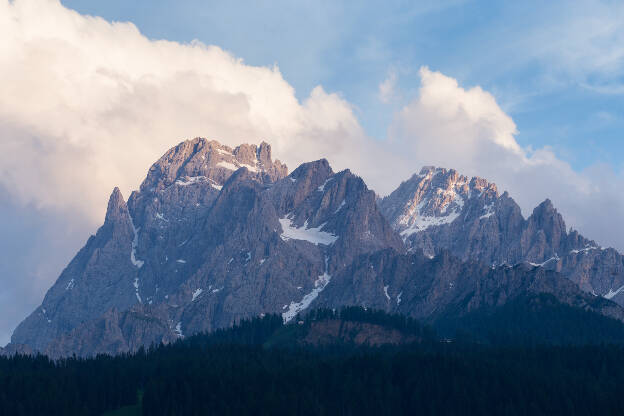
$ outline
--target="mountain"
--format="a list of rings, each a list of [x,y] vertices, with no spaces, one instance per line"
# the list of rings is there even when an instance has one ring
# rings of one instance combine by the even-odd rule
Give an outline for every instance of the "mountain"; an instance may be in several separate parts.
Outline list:
[[[126,204],[117,188],[111,195],[104,224],[70,263],[47,294],[42,304],[14,332],[12,341],[57,356],[71,353],[122,352],[155,342],[170,342],[187,334],[227,327],[243,318],[269,312],[283,312],[286,319],[291,319],[312,302],[336,274],[359,255],[385,248],[403,251],[403,243],[378,210],[374,192],[368,190],[362,179],[347,171],[334,173],[325,159],[304,164],[288,175],[285,165],[271,161],[270,145],[243,145],[233,150],[203,138],[182,143],[168,152],[152,166],[139,191],[132,194]]]
[[[551,294],[560,304],[624,321],[624,309],[609,300],[588,293],[583,276],[596,288],[614,288],[621,276],[610,274],[615,266],[596,254],[621,259],[616,251],[579,248],[595,244],[572,232],[567,234],[563,220],[550,203],[542,204],[527,221],[507,193],[499,196],[495,186],[475,177],[471,181],[453,171],[426,168],[380,202],[362,179],[347,170],[335,173],[325,159],[303,164],[289,174],[285,165],[272,158],[269,144],[229,147],[199,137],[181,143],[167,152],[150,169],[139,190],[132,193],[126,202],[118,188],[111,193],[103,225],[76,255],[46,295],[41,305],[15,329],[11,345],[23,345],[54,357],[128,352],[155,343],[169,343],[193,334],[226,328],[246,318],[279,312],[286,323],[314,307],[338,308],[347,305],[370,307],[408,316],[436,325],[491,311],[526,295]],[[598,259],[588,269],[584,266],[590,257]]]
[[[420,251],[432,257],[444,249],[465,261],[473,260],[496,266],[508,264],[513,265],[524,262],[534,266],[553,270],[576,283],[582,290],[597,296],[603,296],[624,306],[624,257],[614,249],[602,247],[573,230],[568,231],[562,217],[548,199],[535,208],[527,220],[523,217],[520,208],[507,193],[499,194],[496,185],[478,177],[468,178],[451,169],[426,167],[402,184],[388,196],[379,201],[380,209],[405,242],[409,251]]]
[[[336,277],[316,305],[321,307],[336,308],[342,305],[359,305],[410,316],[435,326],[461,318],[475,312],[484,313],[490,312],[510,301],[529,294],[550,294],[563,304],[624,321],[623,309],[612,301],[580,291],[576,284],[562,277],[554,271],[522,263],[515,266],[492,267],[475,261],[464,262],[444,250],[432,259],[418,252],[409,254],[398,254],[389,249],[362,256]]]

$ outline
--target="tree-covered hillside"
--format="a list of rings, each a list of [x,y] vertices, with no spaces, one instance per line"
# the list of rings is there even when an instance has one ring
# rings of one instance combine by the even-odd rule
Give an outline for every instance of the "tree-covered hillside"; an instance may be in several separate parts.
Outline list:
[[[621,387],[624,383],[624,347],[616,344],[585,346],[496,345],[436,338],[432,330],[408,318],[357,308],[348,308],[341,311],[317,310],[289,325],[283,325],[281,317],[272,315],[243,322],[231,329],[192,337],[172,344],[117,357],[101,356],[90,359],[71,358],[54,362],[45,357],[19,356],[0,358],[0,415],[212,415],[274,415],[495,414],[521,415],[550,414],[580,415],[589,414],[623,414]],[[377,340],[380,335],[388,337],[388,344],[372,346],[370,340]],[[596,325],[602,323],[582,314],[574,318]]]

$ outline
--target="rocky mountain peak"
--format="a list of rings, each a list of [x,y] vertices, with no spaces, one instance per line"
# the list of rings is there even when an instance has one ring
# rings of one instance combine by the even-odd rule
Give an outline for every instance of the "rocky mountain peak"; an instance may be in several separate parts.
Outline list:
[[[534,224],[537,227],[541,229],[546,229],[554,233],[561,235],[566,235],[566,227],[565,222],[562,216],[555,208],[550,199],[546,199],[534,209],[532,215],[528,218],[529,222]]]
[[[121,192],[118,187],[115,187],[109,199],[105,219],[105,223],[115,223],[124,220],[128,219],[128,209],[125,201]]]
[[[263,166],[264,165],[269,165],[272,163],[271,158],[271,146],[263,140],[260,145],[257,149],[257,158]]]
[[[526,220],[522,215],[521,209],[506,191],[500,196],[496,186],[484,179],[476,177],[469,180],[455,171],[428,166],[422,169],[419,174],[402,183],[393,193],[379,201],[380,208],[395,230],[401,234],[408,250],[434,256],[446,250],[465,261],[476,260],[493,266],[518,264],[524,262],[530,267],[537,267],[557,272],[575,282],[585,291],[624,303],[624,258],[614,250],[604,249],[575,231],[567,232],[563,217],[555,208],[551,200],[547,199],[537,206]]]
[[[452,169],[425,167],[380,201],[359,177],[346,170],[335,173],[326,158],[302,164],[288,176],[286,166],[272,159],[269,144],[242,144],[234,148],[198,137],[171,148],[151,167],[139,191],[132,194],[126,203],[118,188],[111,193],[104,225],[91,237],[48,292],[42,304],[14,332],[12,342],[55,355],[131,352],[141,345],[172,341],[195,333],[227,327],[244,318],[278,312],[287,321],[316,306],[364,305],[424,318],[440,313],[497,304],[522,292],[547,273],[560,272],[588,292],[579,299],[584,302],[600,294],[609,299],[624,297],[624,263],[617,251],[600,249],[577,233],[566,234],[564,221],[548,199],[526,221],[514,200],[483,178],[469,178]],[[524,262],[520,267],[506,267]]]
[[[328,161],[324,158],[318,160],[301,164],[296,170],[292,172],[291,177],[297,180],[305,180],[309,178],[316,178],[324,180],[328,177],[334,173],[330,166]]]
[[[453,169],[438,168],[431,166],[425,166],[420,172],[401,184],[394,192],[380,201],[380,207],[395,229],[405,237],[428,228],[450,223],[459,218],[469,200],[479,200],[479,207],[471,206],[471,213],[482,215],[488,215],[492,203],[499,197],[496,185],[490,183],[484,179],[476,177],[470,179]]]
[[[546,222],[559,222],[563,223],[563,219],[554,206],[550,199],[546,199],[536,207],[534,209],[531,217],[540,222],[540,225],[542,225]],[[563,224],[563,228],[565,229],[565,224]]]
[[[287,175],[287,167],[278,160],[271,160],[271,146],[264,142],[257,146],[253,144],[242,144],[233,149],[214,140],[210,141],[204,138],[196,138],[183,142],[169,150],[155,163],[151,167],[145,180],[141,186],[140,190],[150,192],[162,190],[174,184],[183,186],[204,181],[210,183],[216,188],[221,187],[232,173],[241,167],[245,167],[262,182],[273,182]]]
[[[566,226],[563,218],[554,207],[550,199],[546,199],[534,209],[532,214],[528,219],[526,228],[524,232],[522,241],[523,245],[526,249],[528,256],[536,261],[541,260],[544,256],[557,257],[564,252],[569,250],[567,242],[567,235]]]

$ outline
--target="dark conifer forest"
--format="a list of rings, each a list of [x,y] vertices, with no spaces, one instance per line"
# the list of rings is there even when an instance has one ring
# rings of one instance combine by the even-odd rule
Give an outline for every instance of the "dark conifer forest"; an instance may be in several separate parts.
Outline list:
[[[406,317],[358,308],[347,308],[340,311],[318,310],[296,320],[294,324],[284,325],[279,315],[271,315],[242,322],[234,328],[191,337],[166,346],[157,346],[128,355],[112,357],[103,355],[89,359],[71,358],[53,361],[44,356],[18,356],[0,358],[0,415],[337,415],[454,415],[458,414],[555,415],[624,414],[624,347],[612,335],[602,344],[584,337],[603,333],[618,334],[622,326],[586,313],[571,315],[577,328],[593,327],[576,331],[577,338],[563,337],[555,333],[556,342],[548,345],[541,336],[552,329],[547,318],[543,328],[521,332],[528,337],[521,343],[519,331],[509,331],[499,338],[489,336],[495,328],[505,325],[511,313],[521,329],[523,319],[529,325],[540,325],[533,313],[549,306],[548,299],[524,300],[522,305],[540,303],[540,307],[523,316],[525,309],[515,304],[500,314],[466,319],[466,325],[473,335],[450,339],[442,338],[432,329]],[[337,337],[334,342],[314,345],[303,342],[313,324],[320,328],[327,322],[366,323],[368,328],[384,328],[401,334],[408,341],[375,347]],[[489,329],[479,335],[478,322],[487,322]],[[563,328],[572,328],[561,316],[557,322]]]

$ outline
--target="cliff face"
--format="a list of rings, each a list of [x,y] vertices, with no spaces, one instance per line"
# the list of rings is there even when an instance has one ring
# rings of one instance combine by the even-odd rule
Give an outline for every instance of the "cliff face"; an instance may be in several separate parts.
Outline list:
[[[527,220],[522,216],[520,208],[506,192],[500,195],[495,185],[477,177],[469,179],[453,170],[428,167],[402,184],[391,194],[379,202],[380,209],[404,240],[409,251],[421,251],[430,257],[446,250],[465,261],[473,260],[496,266],[505,264],[512,265],[524,262],[556,271],[577,284],[583,291],[624,304],[624,257],[614,249],[605,248],[573,231],[567,231],[565,223],[549,199],[537,206]]]
[[[562,302],[623,320],[624,314],[619,306],[588,291],[618,300],[618,290],[624,283],[622,258],[615,250],[594,248],[594,243],[566,229],[562,218],[547,200],[525,221],[518,206],[507,194],[499,195],[496,186],[478,178],[468,179],[451,170],[425,168],[379,203],[363,181],[348,170],[335,173],[325,159],[303,164],[289,174],[282,162],[272,160],[270,145],[242,145],[233,149],[205,139],[192,139],[171,149],[151,167],[139,191],[133,192],[126,203],[118,189],[112,191],[104,224],[79,252],[46,295],[42,303],[14,332],[11,348],[29,348],[55,356],[127,352],[154,343],[169,342],[194,333],[227,327],[244,318],[278,312],[288,322],[311,307],[357,305],[401,313],[429,322],[461,316],[472,311],[496,307],[525,293],[551,293]]]
[[[26,344],[55,356],[77,353],[85,355],[101,352],[111,353],[129,351],[154,342],[168,342],[184,335],[229,326],[241,319],[269,312],[280,312],[287,321],[309,306],[330,282],[332,277],[359,255],[387,248],[402,252],[403,243],[378,210],[374,195],[360,178],[347,171],[334,173],[325,159],[304,164],[287,176],[287,168],[278,162],[271,162],[270,147],[264,144],[259,147],[244,145],[232,150],[213,142],[196,139],[173,148],[152,166],[139,191],[131,194],[127,206],[118,190],[113,192],[104,225],[79,253],[46,296],[42,305],[16,329],[12,342]]]

